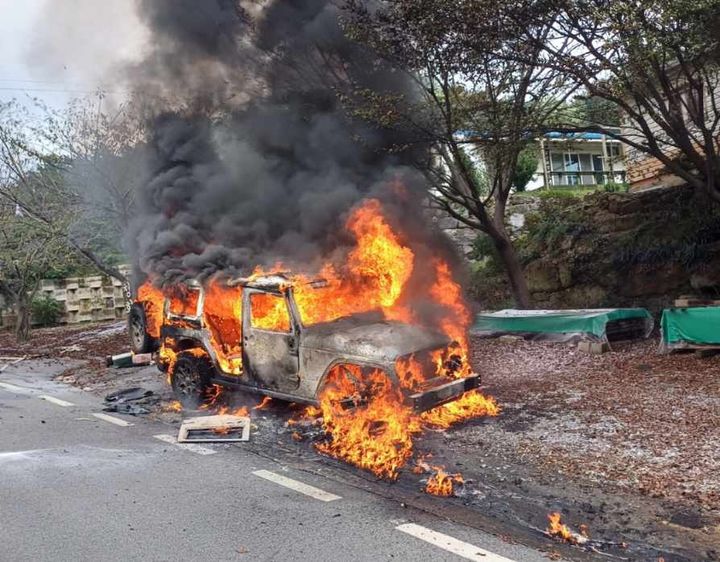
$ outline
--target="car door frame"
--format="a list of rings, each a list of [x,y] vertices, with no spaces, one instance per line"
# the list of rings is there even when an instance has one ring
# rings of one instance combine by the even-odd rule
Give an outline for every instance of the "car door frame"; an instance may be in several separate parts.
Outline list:
[[[300,384],[300,359],[299,355],[301,329],[292,297],[291,290],[281,291],[275,291],[256,288],[244,288],[243,293],[243,315],[242,328],[243,362],[257,382],[259,386],[273,390],[284,391],[291,391],[297,389]],[[290,328],[290,332],[283,332],[252,327],[252,298],[253,294],[269,294],[283,299],[288,313]],[[277,368],[284,371],[279,381],[267,371],[268,367],[257,360],[255,353],[262,344],[270,351],[274,351],[284,343],[287,358],[286,366],[292,365],[294,369],[294,376],[287,376],[292,372],[288,369],[282,369],[282,365],[278,364]],[[269,345],[274,340],[278,341],[275,349],[270,349]],[[276,362],[282,361],[280,357],[275,357]],[[259,338],[261,342],[252,342]]]

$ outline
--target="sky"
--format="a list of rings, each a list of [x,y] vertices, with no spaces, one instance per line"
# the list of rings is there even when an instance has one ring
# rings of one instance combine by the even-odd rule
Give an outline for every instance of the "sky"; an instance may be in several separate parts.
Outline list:
[[[139,57],[146,39],[144,28],[134,14],[134,0],[0,0],[0,102],[6,102],[14,98],[26,105],[32,105],[31,97],[36,97],[49,106],[59,109],[74,98],[95,96],[99,87],[116,99],[122,97],[124,90],[117,80],[122,63]]]

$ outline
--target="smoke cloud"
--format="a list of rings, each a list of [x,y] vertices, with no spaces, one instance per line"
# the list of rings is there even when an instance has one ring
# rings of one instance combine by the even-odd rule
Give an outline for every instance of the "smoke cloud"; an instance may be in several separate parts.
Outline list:
[[[148,35],[138,19],[133,3],[126,0],[63,0],[62,4],[52,0],[45,0],[41,3],[36,0],[28,5],[38,4],[37,17],[32,26],[32,33],[24,48],[24,57],[27,68],[32,76],[42,81],[50,80],[63,84],[65,88],[91,90],[103,85],[108,89],[116,85],[112,79],[118,68],[141,57]]]
[[[125,78],[153,109],[149,129],[147,174],[127,240],[142,275],[152,274],[169,283],[189,277],[206,277],[216,272],[247,273],[257,265],[271,265],[278,261],[295,270],[312,270],[318,259],[344,246],[342,223],[355,203],[370,195],[382,198],[388,209],[396,209],[391,220],[401,221],[416,245],[448,248],[424,223],[417,196],[400,198],[390,186],[402,181],[405,191],[421,193],[425,185],[408,164],[426,149],[422,146],[397,153],[387,149],[405,143],[402,131],[380,130],[349,116],[339,101],[339,94],[357,88],[411,95],[411,90],[398,73],[381,65],[360,46],[346,39],[339,24],[340,9],[329,0],[280,1],[240,4],[233,0],[138,0],[137,13],[150,32],[152,48],[141,62],[126,68]]]

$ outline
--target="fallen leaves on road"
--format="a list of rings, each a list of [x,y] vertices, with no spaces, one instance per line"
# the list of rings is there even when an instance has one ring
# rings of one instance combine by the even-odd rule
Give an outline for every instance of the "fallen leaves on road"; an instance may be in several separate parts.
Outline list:
[[[656,341],[652,340],[617,346],[613,352],[597,356],[579,352],[570,345],[523,341],[474,338],[472,347],[474,363],[490,393],[506,406],[504,413],[495,424],[483,426],[481,433],[471,428],[456,430],[455,446],[466,447],[476,440],[498,452],[546,467],[548,473],[575,474],[594,482],[631,490],[654,497],[695,501],[711,509],[720,509],[720,460],[716,445],[720,436],[720,357],[699,358],[692,354],[659,355]]]

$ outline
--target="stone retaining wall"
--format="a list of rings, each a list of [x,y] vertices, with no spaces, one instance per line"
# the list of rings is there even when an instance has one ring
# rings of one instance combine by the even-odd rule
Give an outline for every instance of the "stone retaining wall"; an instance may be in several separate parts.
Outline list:
[[[612,306],[642,306],[655,311],[672,304],[673,300],[683,294],[715,294],[720,286],[720,211],[687,187],[674,187],[633,193],[598,193],[576,201],[548,202],[539,212],[563,229],[547,240],[527,240],[524,252],[533,258],[525,266],[526,279],[535,304],[538,308],[588,308]]]
[[[471,254],[474,241],[478,232],[452,217],[433,200],[428,200],[425,206],[427,214],[431,222],[447,235],[454,243],[462,256],[467,257]]]

